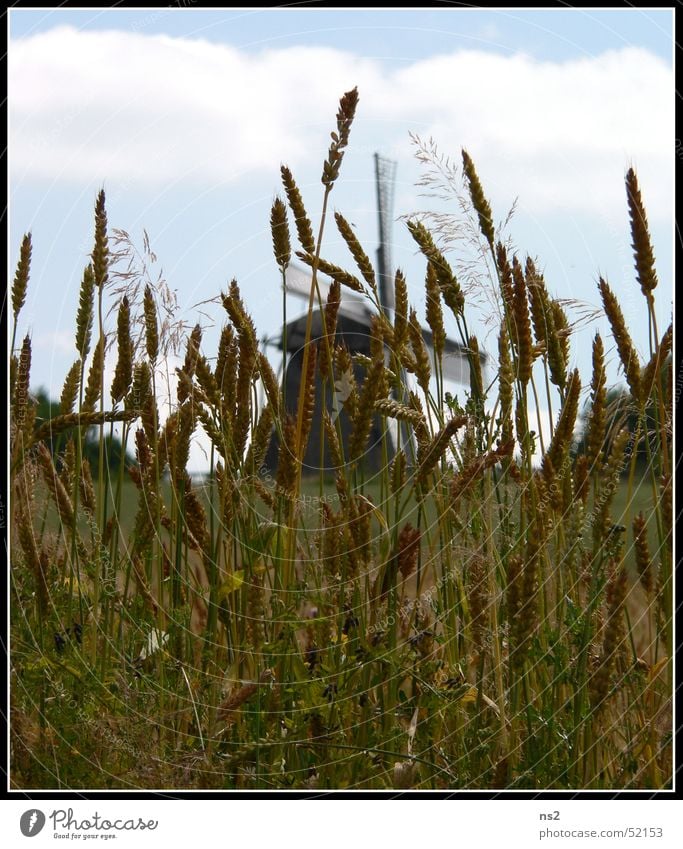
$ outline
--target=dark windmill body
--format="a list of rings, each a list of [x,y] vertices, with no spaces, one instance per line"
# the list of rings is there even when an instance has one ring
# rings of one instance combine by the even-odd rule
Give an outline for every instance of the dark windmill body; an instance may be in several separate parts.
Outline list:
[[[380,241],[377,256],[378,287],[382,309],[392,318],[394,305],[394,284],[390,253],[390,243],[396,163],[374,154]],[[323,383],[318,381],[316,387],[315,412],[304,461],[303,474],[318,474],[321,469],[333,476],[335,469],[324,434],[322,411],[325,407],[335,420],[338,416],[343,440],[347,443],[351,429],[351,424],[343,409],[344,393],[343,377],[336,375],[337,381],[335,388],[328,386],[323,399]],[[351,355],[370,356],[370,328],[374,307],[368,300],[344,288],[338,313],[335,339],[329,344],[345,346]],[[272,342],[287,353],[285,384],[286,408],[296,415],[301,380],[307,318],[305,313],[288,323]],[[363,455],[363,465],[367,474],[379,470],[392,458],[397,438],[396,432],[385,432],[384,420],[378,415],[374,420],[367,449]],[[444,376],[455,383],[469,384],[468,356],[463,346],[447,338],[444,353]],[[310,296],[311,274],[309,269],[291,263],[286,272],[286,290],[307,300]],[[316,308],[312,317],[311,344],[322,343],[324,325],[320,309]],[[270,470],[276,469],[279,447],[278,434],[274,434],[265,459],[265,466]],[[329,280],[318,273],[318,288],[324,304],[329,290]],[[366,370],[356,363],[354,373],[357,384],[362,384]],[[431,331],[423,327],[423,336],[428,349],[433,352]]]

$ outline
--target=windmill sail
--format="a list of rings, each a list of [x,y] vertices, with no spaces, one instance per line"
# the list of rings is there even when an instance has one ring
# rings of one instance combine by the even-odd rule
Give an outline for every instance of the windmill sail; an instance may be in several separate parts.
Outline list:
[[[312,278],[312,274],[307,268],[295,263],[290,263],[285,272],[285,288],[286,292],[308,301],[310,297]],[[351,315],[362,318],[371,314],[373,310],[373,306],[369,300],[361,295],[342,287],[340,294],[340,309]],[[324,305],[327,300],[329,294],[331,283],[330,279],[318,272],[317,276],[318,290]],[[314,308],[319,306],[316,295],[314,303]]]
[[[447,380],[466,385],[469,379],[469,365],[467,353],[461,344],[447,337],[442,364],[443,377]],[[339,314],[369,326],[370,317],[377,311],[370,300],[343,287],[341,291]],[[308,269],[292,262],[285,272],[285,286],[287,293],[308,301],[310,295],[312,276]],[[318,274],[318,286],[321,298],[326,302],[330,289],[330,280],[324,275]],[[288,346],[302,343],[296,331],[299,327],[300,321],[295,319],[288,334]],[[422,328],[423,338],[433,358],[432,334],[428,329]],[[314,331],[320,324],[316,316],[313,327]],[[482,366],[485,362],[485,355],[482,354]],[[318,307],[317,302],[314,309]]]

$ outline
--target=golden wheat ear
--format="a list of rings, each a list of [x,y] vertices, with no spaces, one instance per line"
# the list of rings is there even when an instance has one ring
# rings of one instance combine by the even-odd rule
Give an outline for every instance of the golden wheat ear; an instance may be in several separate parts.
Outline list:
[[[432,264],[428,263],[425,280],[426,302],[426,319],[432,333],[432,343],[436,361],[441,363],[446,341],[446,334],[441,303],[441,292],[436,271]]]
[[[101,396],[102,380],[104,372],[105,352],[106,336],[104,335],[99,338],[94,350],[93,357],[85,389],[82,407],[82,411],[87,412],[93,412],[97,403]]]
[[[523,385],[529,382],[532,373],[533,347],[526,283],[522,268],[515,255],[512,266],[513,290],[513,322],[515,329],[515,336],[517,344],[517,378]]]
[[[622,645],[625,637],[624,608],[626,598],[627,580],[626,570],[623,564],[612,559],[609,564],[610,577],[606,589],[607,616],[601,652],[596,671],[591,679],[589,688],[591,703],[597,711],[603,710],[609,693],[609,687],[615,664],[618,651]]]
[[[626,176],[626,188],[635,265],[638,281],[645,296],[649,299],[658,282],[652,245],[645,208],[643,204],[636,174],[633,168],[630,168]]]
[[[282,199],[276,196],[271,209],[271,216],[270,220],[274,254],[277,263],[283,271],[289,265],[291,257],[291,246],[286,207]]]
[[[332,141],[328,153],[328,157],[323,166],[322,182],[326,187],[331,188],[338,176],[345,149],[348,144],[351,125],[353,121],[359,97],[357,87],[346,93],[341,98],[337,115],[337,130],[331,134]]]
[[[156,362],[159,350],[159,335],[156,305],[151,287],[147,284],[144,294],[143,305],[145,328],[146,351],[150,361],[153,365]]]
[[[81,360],[85,361],[89,353],[90,349],[94,312],[94,297],[95,279],[92,264],[89,264],[85,269],[82,280],[79,296],[79,303],[76,321],[76,349]]]
[[[290,208],[293,214],[299,240],[302,247],[306,252],[311,254],[315,253],[315,243],[311,223],[306,211],[300,191],[289,168],[283,165],[281,168],[281,175],[282,181]]]
[[[108,281],[109,259],[109,252],[107,230],[107,216],[105,204],[105,193],[103,189],[98,193],[95,208],[95,235],[92,256],[92,263],[96,287],[101,290]]]
[[[375,272],[368,257],[354,233],[351,226],[339,212],[335,212],[335,220],[339,231],[346,243],[353,256],[354,260],[364,279],[373,292],[377,301],[379,298],[375,276]]]
[[[117,320],[117,337],[118,357],[111,389],[112,404],[115,404],[122,400],[129,392],[133,378],[133,344],[130,329],[130,308],[128,298],[124,295],[120,305]]]
[[[500,410],[498,421],[501,429],[501,439],[503,443],[510,440],[513,434],[512,413],[514,392],[513,388],[514,374],[510,350],[510,345],[505,320],[501,324],[498,342],[499,362],[498,389],[498,395]]]
[[[638,405],[641,401],[640,370],[639,359],[630,335],[622,312],[616,297],[605,280],[601,276],[598,286],[602,298],[604,310],[609,322],[629,388],[633,397]]]
[[[30,273],[30,268],[32,249],[32,238],[30,233],[24,235],[20,251],[20,256],[18,262],[12,287],[12,303],[14,322],[16,323],[19,313],[25,302],[26,295]]]
[[[467,151],[463,149],[462,151],[463,169],[468,181],[471,199],[473,206],[478,216],[480,228],[482,233],[488,242],[492,252],[495,250],[494,245],[495,234],[490,204],[486,198],[480,181],[473,162]]]
[[[24,431],[26,424],[28,411],[31,403],[29,394],[32,348],[30,336],[26,335],[23,341],[17,367],[12,407],[12,419],[19,431]]]
[[[421,221],[407,221],[407,227],[425,257],[435,270],[444,301],[456,316],[462,315],[465,303],[463,293],[457,278],[450,265],[434,242],[431,234]]]
[[[591,386],[591,405],[588,424],[586,443],[586,454],[589,472],[597,473],[600,469],[605,437],[607,420],[607,407],[606,376],[604,358],[604,347],[600,335],[596,334],[593,343],[593,366]]]
[[[649,549],[647,534],[647,523],[644,515],[641,510],[632,520],[632,525],[634,544],[636,565],[641,584],[649,598],[654,588],[654,573],[652,560]]]

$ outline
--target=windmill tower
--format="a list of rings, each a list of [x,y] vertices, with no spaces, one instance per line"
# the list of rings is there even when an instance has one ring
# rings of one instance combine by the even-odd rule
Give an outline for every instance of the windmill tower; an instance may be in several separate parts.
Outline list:
[[[375,153],[374,158],[379,239],[377,253],[378,288],[381,308],[393,319],[394,303],[394,271],[391,259],[391,238],[396,169],[397,163]],[[343,287],[338,315],[334,345],[345,345],[351,354],[370,355],[370,325],[375,308],[367,299]],[[307,317],[305,313],[286,324],[281,333],[269,341],[287,353],[285,391],[287,408],[295,415],[302,373],[303,349],[305,343]],[[334,407],[331,388],[325,390],[321,382],[316,385],[315,413],[304,461],[303,474],[320,472],[321,464],[332,475],[335,471],[323,437],[324,429],[321,410],[325,407],[332,413]],[[390,458],[394,453],[397,437],[403,446],[411,441],[407,433],[383,433],[383,419],[378,415],[374,420],[367,450],[363,458],[366,471],[380,470],[385,461],[385,444]],[[469,384],[469,367],[468,356],[461,343],[446,339],[442,368],[444,378],[458,384]],[[309,269],[291,262],[285,273],[286,292],[308,301],[311,289],[311,274]],[[313,313],[311,339],[312,344],[324,336],[324,322],[319,306]],[[264,465],[271,470],[277,467],[278,444],[277,435],[273,434]],[[321,299],[326,302],[331,281],[319,272],[317,278]],[[352,425],[343,411],[339,415],[342,438],[347,441]],[[423,338],[433,358],[432,334],[428,328],[422,328]],[[355,379],[360,384],[364,380],[364,370],[359,366],[355,366]],[[487,355],[481,354],[483,366]]]

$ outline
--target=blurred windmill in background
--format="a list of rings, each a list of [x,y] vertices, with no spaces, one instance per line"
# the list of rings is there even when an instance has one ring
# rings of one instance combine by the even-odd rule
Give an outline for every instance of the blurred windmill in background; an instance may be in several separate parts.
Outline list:
[[[374,158],[379,240],[377,255],[378,289],[381,307],[393,320],[394,300],[394,271],[391,259],[391,238],[397,162],[376,154]],[[345,346],[351,355],[370,356],[370,325],[376,307],[370,300],[342,286],[335,338],[331,344]],[[307,312],[285,324],[278,336],[265,340],[287,354],[285,392],[287,408],[295,415],[302,376],[303,349],[306,337]],[[324,469],[333,470],[332,461],[322,439],[324,428],[321,412],[323,403],[333,415],[331,389],[323,400],[323,385],[319,382],[316,388],[315,412],[304,462],[304,471],[319,472],[322,460]],[[446,338],[442,367],[444,380],[469,385],[469,368],[468,355],[462,344]],[[285,284],[287,293],[309,300],[311,291],[312,275],[308,268],[291,262],[286,271]],[[383,445],[382,419],[378,416],[374,421],[364,460],[365,470],[378,470],[386,461]],[[324,320],[319,306],[313,312],[311,340],[314,344],[324,337]],[[278,449],[277,437],[274,433],[265,461],[267,468],[276,469]],[[318,271],[317,279],[321,302],[326,302],[332,281]],[[340,424],[343,438],[348,440],[351,424],[342,412]],[[390,459],[394,452],[398,433],[388,433],[387,447]],[[423,337],[433,359],[432,332],[427,328],[422,328]],[[356,364],[355,379],[362,384],[364,369]],[[408,437],[400,436],[401,444],[406,444]],[[487,357],[481,354],[483,366]]]

